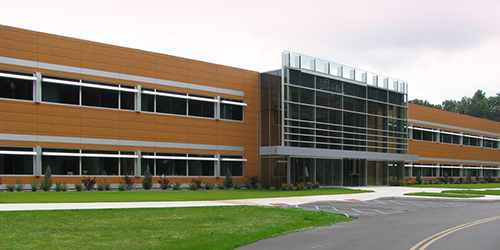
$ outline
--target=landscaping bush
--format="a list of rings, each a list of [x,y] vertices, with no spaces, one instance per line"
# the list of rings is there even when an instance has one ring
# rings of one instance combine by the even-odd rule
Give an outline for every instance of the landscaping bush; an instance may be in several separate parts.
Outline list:
[[[198,190],[198,186],[196,182],[191,181],[191,183],[189,185],[189,190],[194,190],[192,191]]]
[[[251,184],[249,182],[245,182],[244,184],[246,189],[252,189],[253,188]]]
[[[147,190],[151,189],[153,184],[152,179],[152,175],[150,171],[149,167],[147,167],[144,177],[142,181],[142,185],[143,189]]]
[[[459,180],[455,180],[454,179],[453,184],[461,184]]]
[[[165,177],[160,177],[158,181],[159,185],[160,183],[160,188],[163,190],[165,190],[172,187],[172,183],[170,183],[170,181]]]
[[[308,189],[312,189],[313,184],[311,183],[313,182],[306,182],[305,184],[305,188]]]
[[[228,187],[228,189],[233,187],[233,181],[232,176],[229,170],[229,168],[227,171],[225,180],[223,182],[226,187],[227,189]]]
[[[440,178],[440,181],[445,184],[448,184],[449,181],[449,177],[447,172],[445,172],[443,178]]]
[[[262,179],[261,184],[262,189],[270,189],[270,183],[268,181],[264,180],[263,181]]]
[[[107,183],[105,178],[103,181],[99,179],[97,185],[97,189],[100,191],[108,190],[112,189],[110,187],[110,183]]]
[[[62,191],[65,192],[68,190],[67,184],[68,183],[64,182],[62,184]]]
[[[23,191],[24,184],[19,180],[16,180],[15,190],[19,192]]]
[[[122,176],[122,181],[121,180],[120,184],[123,183],[125,186],[127,190],[132,190],[134,186],[134,182],[133,178],[127,175],[126,174],[123,178]]]
[[[204,188],[204,184],[201,178],[199,179],[192,179],[191,182],[192,183],[197,186],[196,189],[202,189]]]
[[[34,192],[36,192],[38,190],[39,186],[39,184],[35,181],[34,181],[30,183],[31,187],[31,191]]]
[[[179,182],[175,182],[177,183],[173,184],[172,189],[175,190],[180,190],[181,188],[181,183]]]
[[[320,187],[320,183],[319,182],[315,182],[313,185],[313,189],[319,188]]]
[[[256,176],[248,177],[248,181],[251,185],[253,189],[258,188],[259,178],[257,175]]]
[[[127,190],[127,186],[126,183],[122,182],[120,182],[118,186],[118,190],[121,191],[125,191]]]
[[[52,186],[51,171],[50,167],[47,167],[44,177],[40,184],[40,189],[44,190],[45,191],[49,191]]]
[[[472,181],[471,177],[470,170],[467,170],[467,174],[465,182],[467,183],[465,184],[470,184]]]
[[[422,180],[420,171],[417,172],[416,180],[417,184],[422,184]]]
[[[219,183],[217,187],[219,190],[225,190],[227,188],[224,183],[224,182],[220,183]]]
[[[298,183],[296,186],[296,190],[302,190],[306,189],[306,185],[305,184],[301,182],[302,183]]]
[[[239,183],[234,183],[233,187],[235,187],[233,188],[238,190],[241,189],[241,184]]]
[[[288,189],[288,184],[287,183],[283,183],[281,184],[281,188],[283,191],[287,191]]]
[[[88,177],[84,177],[83,176],[82,181],[83,186],[84,184],[85,190],[90,191],[94,190],[96,182],[96,178],[91,178],[89,175]]]
[[[208,190],[213,190],[215,188],[215,184],[214,184],[210,182],[206,182],[205,185],[205,189]]]
[[[493,180],[491,172],[488,172],[484,178],[484,179],[486,182],[487,183],[493,183]]]
[[[474,179],[472,180],[471,180],[470,184],[477,184],[478,182]]]
[[[0,176],[0,186],[2,183],[1,177]]]
[[[280,189],[282,187],[282,183],[277,179],[275,179],[273,186],[276,190]]]
[[[15,189],[15,185],[11,183],[6,185],[6,190],[10,192],[14,192]]]
[[[83,191],[83,186],[80,182],[76,182],[78,183],[74,184],[75,190],[79,192],[82,191]]]
[[[464,179],[461,177],[458,178],[459,184],[460,184],[464,183]]]
[[[58,192],[62,191],[62,184],[60,182],[56,182],[55,187],[55,191]]]
[[[449,177],[448,183],[452,184],[455,180],[454,181],[453,177]]]

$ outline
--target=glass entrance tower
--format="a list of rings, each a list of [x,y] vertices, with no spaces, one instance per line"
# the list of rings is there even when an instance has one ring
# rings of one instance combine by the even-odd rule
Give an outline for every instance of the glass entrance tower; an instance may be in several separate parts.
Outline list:
[[[418,161],[418,155],[408,155],[408,132],[407,83],[403,81],[339,64],[291,52],[285,51],[282,57],[282,69],[260,74],[260,178],[272,184],[318,182],[323,186],[348,186],[387,185],[391,181],[404,180],[404,161]]]

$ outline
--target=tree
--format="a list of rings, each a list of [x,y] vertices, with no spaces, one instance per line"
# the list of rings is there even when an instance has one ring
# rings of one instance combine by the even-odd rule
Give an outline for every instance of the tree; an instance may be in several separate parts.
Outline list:
[[[233,181],[232,176],[228,168],[226,174],[226,178],[223,182],[226,188],[230,188],[233,187]]]
[[[49,191],[52,186],[51,171],[50,166],[46,169],[44,177],[40,184],[40,188],[45,191]]]
[[[417,104],[418,105],[430,107],[440,109],[442,109],[442,106],[438,104],[436,105],[429,102],[427,100],[413,99],[414,100],[410,100],[409,103]]]
[[[143,189],[147,190],[151,189],[153,184],[152,179],[152,173],[151,175],[150,171],[148,166],[145,173],[145,175],[142,181],[142,185]]]

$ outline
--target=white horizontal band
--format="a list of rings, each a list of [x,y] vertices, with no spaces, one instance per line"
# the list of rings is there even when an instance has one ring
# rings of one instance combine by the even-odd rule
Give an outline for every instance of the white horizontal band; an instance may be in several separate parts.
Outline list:
[[[247,106],[247,103],[240,102],[230,101],[224,100],[219,101],[224,104],[228,104],[242,106]]]
[[[234,158],[222,158],[219,160],[224,161],[231,161],[242,162],[246,162],[247,160],[248,159]]]
[[[145,155],[141,157],[147,159],[162,159],[181,160],[195,160],[214,161],[218,161],[218,159],[217,158],[199,157],[194,157],[176,156],[159,156],[149,155]]]
[[[36,155],[36,152],[30,151],[12,151],[4,150],[0,150],[0,154],[15,155]]]
[[[3,77],[12,78],[26,80],[36,80],[36,77],[32,76],[20,75],[4,73],[0,73],[0,77]]]
[[[111,154],[107,154],[87,153],[77,153],[57,152],[43,152],[42,155],[51,156],[57,156],[76,157],[94,157],[113,158],[134,158],[136,159],[140,157],[137,155],[131,155]]]
[[[54,79],[48,78],[43,78],[44,83],[45,82],[61,84],[69,85],[86,87],[103,89],[119,91],[130,92],[138,92],[138,89],[124,88],[117,86],[109,86],[96,84],[79,82],[73,81]]]

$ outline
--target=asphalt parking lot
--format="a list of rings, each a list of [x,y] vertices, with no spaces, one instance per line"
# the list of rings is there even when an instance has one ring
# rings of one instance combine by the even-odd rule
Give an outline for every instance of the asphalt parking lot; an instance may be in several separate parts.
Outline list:
[[[416,211],[440,208],[445,208],[465,206],[472,204],[472,202],[443,200],[428,200],[405,198],[400,198],[396,199],[392,198],[381,198],[379,199],[364,201],[354,199],[347,201],[332,201],[316,202],[292,206],[284,206],[282,207],[309,210],[321,210],[326,212],[341,213],[356,217],[365,216],[387,215],[403,213],[407,211]]]

